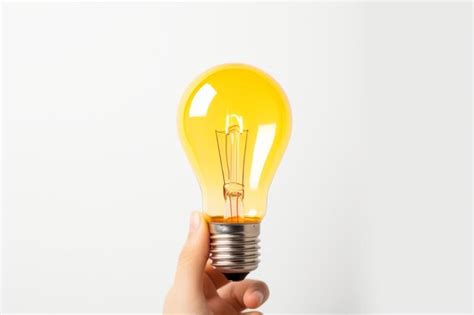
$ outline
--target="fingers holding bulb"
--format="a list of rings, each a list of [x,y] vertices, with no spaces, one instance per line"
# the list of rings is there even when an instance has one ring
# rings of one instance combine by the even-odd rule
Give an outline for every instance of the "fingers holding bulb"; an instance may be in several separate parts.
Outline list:
[[[209,253],[209,233],[207,227],[207,225],[199,212],[196,211],[191,214],[189,225],[189,230],[187,239],[183,247],[179,257],[177,270],[175,280],[175,285],[181,288],[193,288],[199,291],[202,287],[202,276],[205,268]]]
[[[226,300],[233,305],[233,307],[239,311],[249,308],[253,309],[259,307],[268,299],[269,295],[269,291],[268,287],[264,282],[256,280],[247,279],[239,282],[233,282],[226,285],[218,290],[219,294],[222,298]]]

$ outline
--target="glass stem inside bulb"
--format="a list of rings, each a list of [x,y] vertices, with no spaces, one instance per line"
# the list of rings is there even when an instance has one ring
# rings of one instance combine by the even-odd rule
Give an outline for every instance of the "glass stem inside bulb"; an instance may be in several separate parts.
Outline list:
[[[217,141],[221,163],[222,172],[224,183],[223,187],[226,204],[224,211],[224,220],[230,222],[244,222],[244,206],[243,202],[244,196],[244,191],[243,178],[245,163],[245,156],[247,137],[247,131],[242,131],[240,125],[232,125],[224,132],[220,132],[216,131]]]

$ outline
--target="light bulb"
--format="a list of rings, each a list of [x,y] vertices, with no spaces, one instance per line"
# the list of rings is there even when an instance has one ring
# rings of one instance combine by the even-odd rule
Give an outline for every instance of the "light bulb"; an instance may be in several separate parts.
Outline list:
[[[224,274],[228,279],[236,281],[244,279],[249,272],[257,268],[259,261],[259,243],[260,223],[265,216],[267,205],[267,196],[270,184],[288,143],[291,131],[291,113],[287,97],[277,82],[264,72],[252,66],[241,64],[225,64],[210,69],[199,76],[191,83],[181,100],[178,117],[178,127],[182,143],[200,184],[203,202],[202,208],[209,226],[210,236],[210,256],[213,266]]]

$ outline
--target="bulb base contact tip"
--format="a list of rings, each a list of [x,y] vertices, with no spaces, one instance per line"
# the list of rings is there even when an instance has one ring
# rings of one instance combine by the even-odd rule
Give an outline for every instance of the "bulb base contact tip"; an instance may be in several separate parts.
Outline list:
[[[240,281],[244,279],[249,272],[257,269],[259,261],[259,241],[258,237],[260,233],[260,223],[244,223],[240,224],[226,223],[213,223],[209,223],[210,239],[210,258],[212,262],[212,266],[224,274],[227,279],[233,281]]]
[[[245,278],[248,274],[248,272],[244,273],[224,273],[224,277],[225,276],[227,280],[231,281],[235,281],[235,282],[244,280]]]

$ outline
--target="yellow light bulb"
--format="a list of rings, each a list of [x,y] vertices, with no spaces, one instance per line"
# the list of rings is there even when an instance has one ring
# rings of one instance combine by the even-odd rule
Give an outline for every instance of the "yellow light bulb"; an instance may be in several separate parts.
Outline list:
[[[267,196],[270,184],[288,143],[291,131],[291,113],[288,101],[281,87],[269,75],[254,67],[242,64],[225,64],[206,71],[191,83],[181,100],[178,117],[179,134],[185,150],[200,183],[203,201],[203,211],[209,224],[211,235],[211,258],[215,267],[219,269],[231,280],[242,280],[249,271],[256,269],[258,262],[258,244],[259,224],[265,214],[267,206]]]

